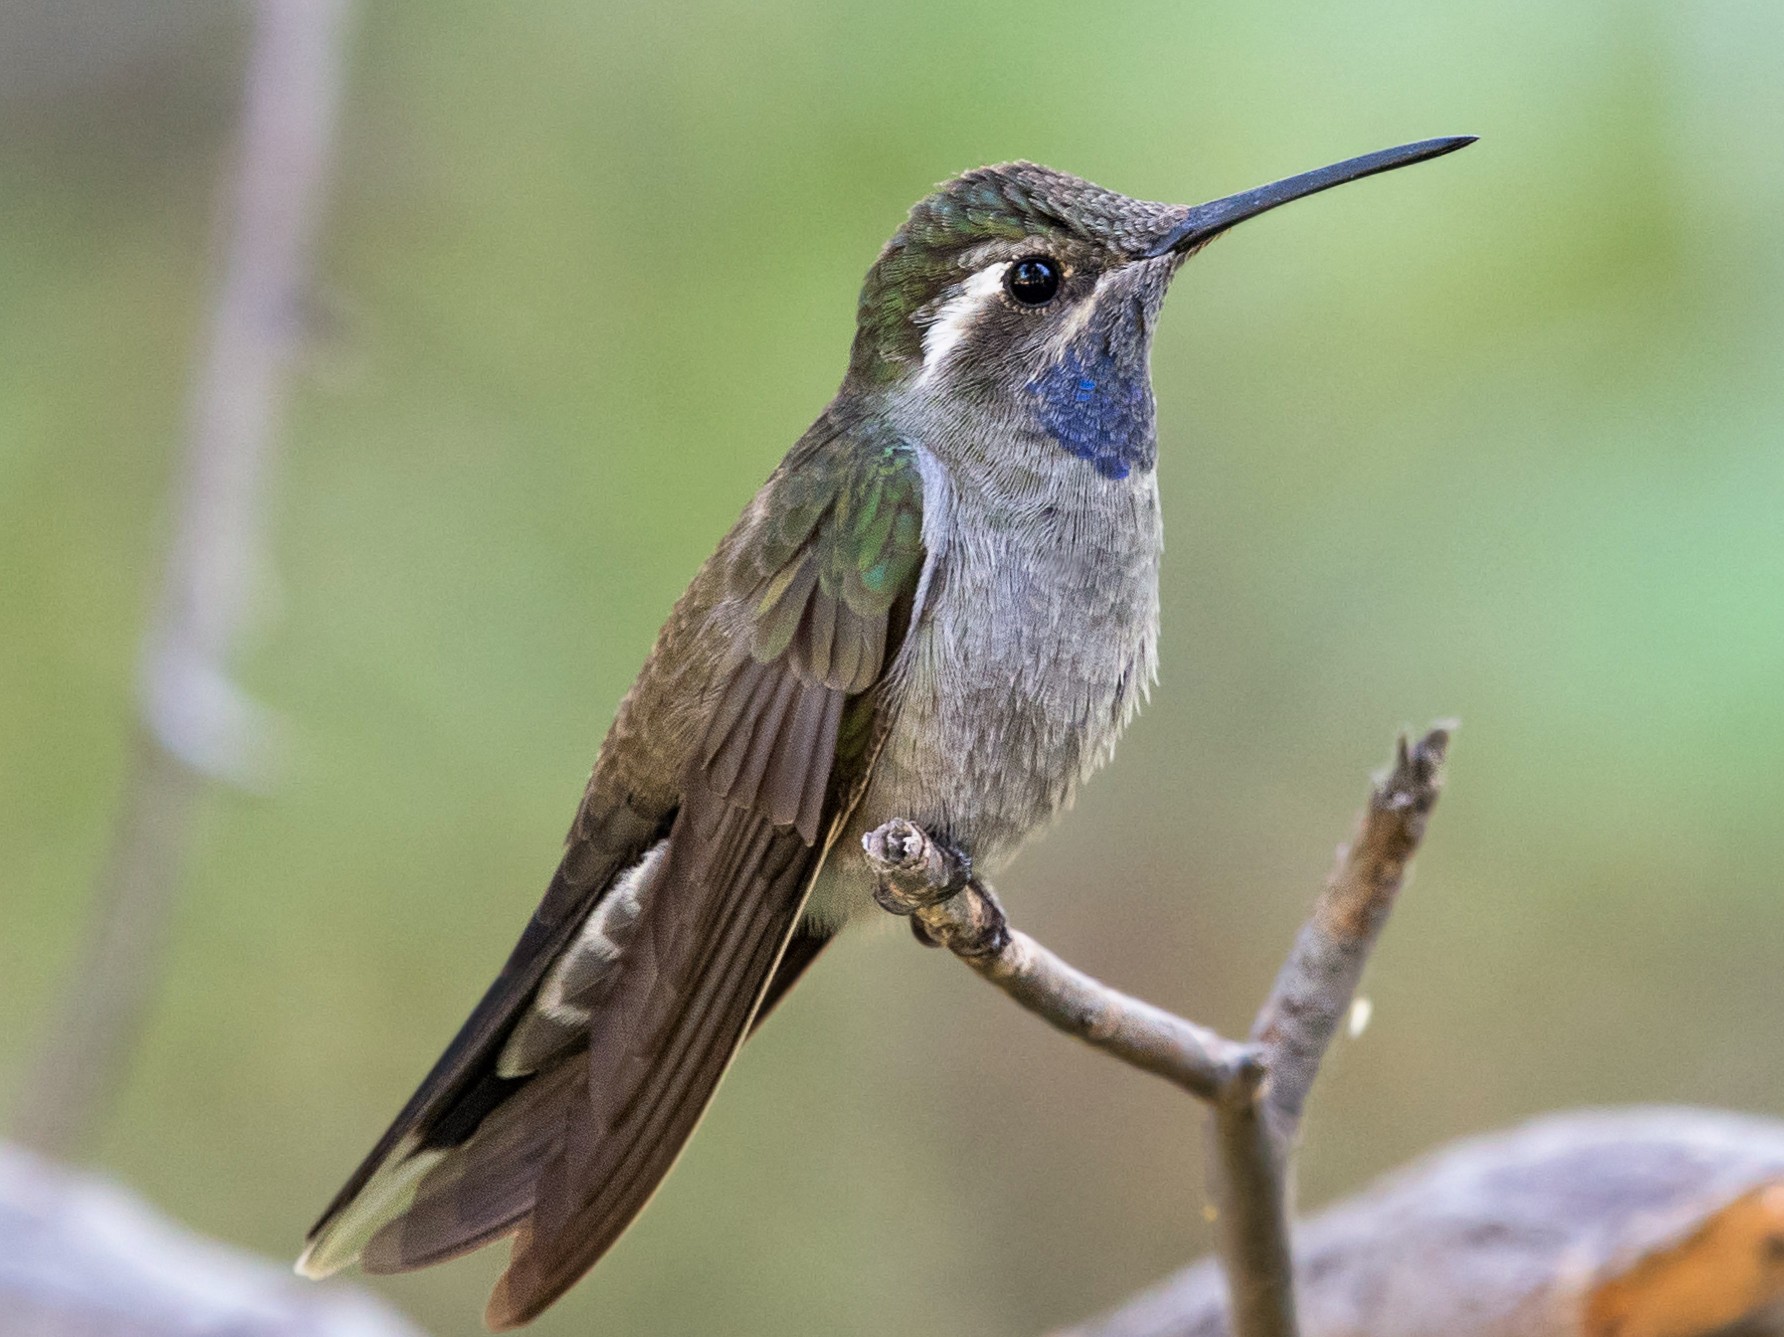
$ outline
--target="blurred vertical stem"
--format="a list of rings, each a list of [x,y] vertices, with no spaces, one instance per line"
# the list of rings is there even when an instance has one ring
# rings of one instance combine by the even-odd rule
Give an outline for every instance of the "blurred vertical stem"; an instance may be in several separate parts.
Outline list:
[[[141,711],[127,764],[121,806],[95,893],[94,920],[34,1069],[27,1077],[14,1131],[20,1140],[49,1154],[78,1152],[97,1128],[118,1086],[153,996],[194,818],[208,779],[253,789],[266,783],[268,717],[232,683],[227,670],[244,627],[260,565],[266,491],[294,346],[298,342],[313,240],[330,169],[342,82],[348,0],[258,0],[247,73],[240,140],[229,181],[222,235],[227,253],[194,379],[183,465],[175,493],[177,520],[155,617],[144,638],[141,665]]]

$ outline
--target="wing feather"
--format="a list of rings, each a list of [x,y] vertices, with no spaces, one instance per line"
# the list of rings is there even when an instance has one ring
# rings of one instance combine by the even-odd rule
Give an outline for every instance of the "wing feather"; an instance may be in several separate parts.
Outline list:
[[[703,624],[709,637],[730,637],[740,611],[748,628],[691,750],[676,802],[653,810],[628,792],[583,805],[554,882],[497,980],[443,1058],[318,1224],[306,1260],[331,1267],[352,1258],[360,1239],[367,1268],[382,1271],[424,1266],[513,1233],[515,1249],[486,1315],[493,1326],[510,1326],[536,1315],[593,1264],[633,1219],[668,1171],[769,995],[778,1000],[826,939],[797,929],[816,872],[872,761],[857,719],[907,624],[921,568],[921,480],[909,450],[821,423],[776,474],[718,559],[730,562],[726,595]]]
[[[726,843],[742,853],[726,883],[711,877],[702,865],[715,851],[711,845],[668,873],[672,889],[722,885],[712,930],[691,940],[697,947],[669,971],[669,986],[643,1002],[640,1016],[656,1013],[651,1024],[636,1028],[604,1028],[591,1037],[586,1100],[569,1121],[567,1144],[539,1176],[540,1197],[485,1314],[492,1327],[510,1327],[532,1318],[580,1277],[615,1241],[666,1176],[745,1034],[798,919],[815,852],[793,831],[777,830],[763,817],[751,815]]]

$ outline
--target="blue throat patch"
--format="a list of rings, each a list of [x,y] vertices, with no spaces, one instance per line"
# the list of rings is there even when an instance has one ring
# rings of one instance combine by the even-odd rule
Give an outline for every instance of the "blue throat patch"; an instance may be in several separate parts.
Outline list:
[[[1039,399],[1041,423],[1063,450],[1090,463],[1100,475],[1112,479],[1125,479],[1133,470],[1150,471],[1156,463],[1153,402],[1143,365],[1136,369],[1114,356],[1105,345],[1088,353],[1076,344],[1067,348],[1062,358],[1029,381],[1026,388]]]

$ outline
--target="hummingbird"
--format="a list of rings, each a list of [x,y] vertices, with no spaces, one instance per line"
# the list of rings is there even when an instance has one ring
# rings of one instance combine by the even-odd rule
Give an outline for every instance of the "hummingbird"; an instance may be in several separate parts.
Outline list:
[[[773,472],[674,607],[600,748],[553,877],[501,971],[425,1079],[311,1229],[297,1270],[320,1278],[356,1260],[373,1274],[418,1269],[512,1236],[511,1257],[489,1300],[484,1321],[497,1331],[532,1320],[602,1258],[666,1176],[744,1041],[843,927],[878,913],[860,837],[894,817],[908,818],[995,875],[1107,760],[1155,679],[1162,541],[1150,348],[1166,290],[1185,260],[1237,224],[1299,197],[1461,149],[1472,137],[1445,137],[1383,150],[1193,207],[1140,201],[1027,161],[968,170],[916,204],[867,272],[841,389]]]

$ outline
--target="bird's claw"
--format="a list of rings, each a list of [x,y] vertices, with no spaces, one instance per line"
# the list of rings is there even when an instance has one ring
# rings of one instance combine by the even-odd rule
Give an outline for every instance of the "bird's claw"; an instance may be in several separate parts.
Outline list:
[[[862,838],[864,852],[875,877],[874,898],[889,913],[908,916],[918,909],[943,903],[966,888],[972,877],[970,857],[937,839],[908,819],[897,818],[880,825]]]

